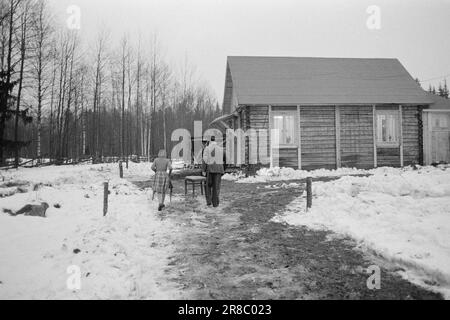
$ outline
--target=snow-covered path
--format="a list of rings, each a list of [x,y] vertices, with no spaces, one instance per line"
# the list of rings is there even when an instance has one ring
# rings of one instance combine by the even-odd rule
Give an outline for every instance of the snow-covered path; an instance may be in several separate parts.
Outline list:
[[[406,281],[389,264],[359,250],[356,243],[350,238],[335,238],[331,232],[316,231],[273,222],[271,218],[285,210],[287,205],[303,193],[302,182],[293,180],[290,184],[281,182],[275,184],[236,184],[232,182],[224,182],[222,192],[223,203],[219,210],[207,208],[203,199],[199,197],[195,199],[178,197],[174,201],[160,217],[165,221],[170,221],[177,227],[179,239],[175,250],[170,258],[170,277],[182,287],[182,298],[213,299],[391,299],[437,299],[439,295],[429,292]],[[376,264],[382,268],[383,289],[373,291],[368,289],[367,284],[368,275],[365,269]],[[175,181],[175,192],[184,195],[183,184],[179,181]]]

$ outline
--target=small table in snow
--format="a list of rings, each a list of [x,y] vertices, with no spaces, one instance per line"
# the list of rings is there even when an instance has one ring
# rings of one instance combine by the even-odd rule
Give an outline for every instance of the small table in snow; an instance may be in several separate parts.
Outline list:
[[[195,189],[196,185],[199,185],[201,190],[201,194],[204,195],[204,191],[202,191],[206,189],[206,183],[207,181],[205,177],[197,176],[189,176],[185,178],[185,194],[187,197],[188,191],[188,186],[189,184],[192,185],[193,189],[193,197],[195,197]]]

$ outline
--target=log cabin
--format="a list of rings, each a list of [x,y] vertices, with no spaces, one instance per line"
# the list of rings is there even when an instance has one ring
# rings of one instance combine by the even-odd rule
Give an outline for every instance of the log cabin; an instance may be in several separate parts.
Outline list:
[[[270,166],[290,167],[310,170],[322,168],[331,169],[346,167],[366,169],[383,166],[399,167],[424,163],[423,110],[428,108],[433,102],[397,59],[310,58],[290,57],[228,57],[226,69],[226,80],[223,107],[224,115],[210,125],[224,133],[228,129],[268,131]],[[274,140],[270,132],[274,129],[279,129],[279,148],[273,150]],[[249,139],[246,137],[244,166],[249,164],[250,154]],[[266,159],[258,159],[255,166],[268,166]]]

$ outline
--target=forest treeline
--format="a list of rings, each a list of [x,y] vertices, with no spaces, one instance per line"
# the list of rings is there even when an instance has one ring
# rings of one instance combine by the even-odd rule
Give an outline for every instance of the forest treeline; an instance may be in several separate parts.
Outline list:
[[[430,84],[428,88],[428,92],[439,96],[444,98],[449,99],[450,97],[450,93],[449,89],[447,85],[447,81],[445,79],[442,84],[440,81],[439,84],[438,89]]]
[[[172,130],[184,128],[192,131],[194,120],[208,124],[221,114],[220,106],[206,83],[199,81],[194,69],[186,57],[178,69],[169,63],[157,35],[153,33],[132,38],[125,33],[115,44],[107,30],[99,31],[94,41],[82,41],[78,32],[56,22],[46,0],[0,0],[0,158],[3,165],[8,158],[15,158],[18,165],[19,158],[76,159],[88,157],[100,158],[106,156],[127,157],[133,155],[151,157],[157,154],[159,149],[166,148],[170,152]]]

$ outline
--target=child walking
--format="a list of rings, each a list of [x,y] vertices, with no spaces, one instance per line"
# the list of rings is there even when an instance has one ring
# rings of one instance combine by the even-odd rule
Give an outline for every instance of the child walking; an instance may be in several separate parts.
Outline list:
[[[167,191],[170,185],[170,177],[172,173],[172,166],[171,161],[167,158],[167,154],[165,150],[160,150],[157,158],[154,162],[152,166],[152,170],[156,173],[154,182],[153,187],[153,194],[157,193],[158,195],[159,204],[158,211],[162,211],[165,207],[165,199]]]

